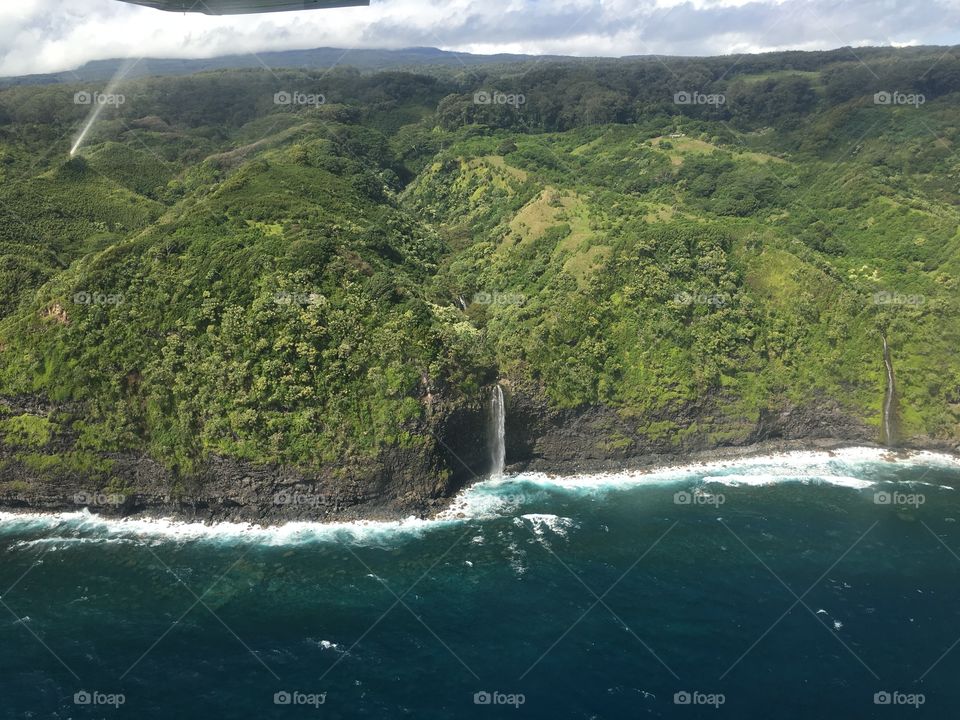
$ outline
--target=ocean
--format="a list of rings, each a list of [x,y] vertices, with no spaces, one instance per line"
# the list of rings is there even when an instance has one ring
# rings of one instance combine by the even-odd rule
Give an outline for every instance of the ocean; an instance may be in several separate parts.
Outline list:
[[[574,476],[516,475],[481,482],[464,491],[441,518],[394,523],[290,524],[275,528],[230,524],[208,526],[164,520],[106,521],[88,513],[0,516],[0,718],[584,718],[818,718],[955,717],[960,700],[960,481],[960,461],[926,452],[893,461],[880,450],[853,448],[832,453],[806,452],[638,472]]]

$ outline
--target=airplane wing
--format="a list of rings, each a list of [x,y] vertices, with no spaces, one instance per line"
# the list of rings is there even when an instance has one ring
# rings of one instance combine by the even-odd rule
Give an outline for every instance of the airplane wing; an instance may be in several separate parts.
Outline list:
[[[369,6],[369,0],[191,0],[120,0],[120,1],[172,12],[196,12],[213,15],[250,14],[255,13],[365,6]]]

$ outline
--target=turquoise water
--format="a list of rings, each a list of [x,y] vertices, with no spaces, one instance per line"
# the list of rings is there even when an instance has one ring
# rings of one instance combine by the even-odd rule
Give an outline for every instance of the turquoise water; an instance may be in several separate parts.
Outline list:
[[[0,525],[0,670],[3,718],[629,718],[800,718],[953,717],[960,698],[955,678],[960,668],[960,577],[960,466],[938,456],[890,464],[863,450],[835,456],[804,455],[635,475],[558,478],[518,477],[478,485],[463,495],[447,519],[399,524],[297,525],[271,530],[239,526],[202,527],[162,522],[106,523],[83,513],[49,518],[4,516]]]

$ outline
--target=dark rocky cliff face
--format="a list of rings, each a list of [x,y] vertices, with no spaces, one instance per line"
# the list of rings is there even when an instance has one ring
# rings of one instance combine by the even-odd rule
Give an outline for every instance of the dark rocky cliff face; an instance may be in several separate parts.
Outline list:
[[[708,395],[696,402],[673,410],[665,410],[651,417],[628,418],[613,408],[598,406],[566,410],[550,410],[542,389],[525,385],[511,386],[508,402],[508,428],[511,444],[508,450],[508,462],[513,468],[550,472],[616,469],[631,465],[647,464],[646,459],[678,458],[719,448],[745,448],[764,443],[825,439],[871,444],[876,440],[876,430],[844,409],[836,402],[824,398],[803,407],[784,402],[782,406],[764,411],[754,420],[723,415],[721,397]],[[645,430],[656,423],[668,423],[677,429],[673,432],[654,435]]]
[[[36,469],[23,461],[22,449],[0,442],[0,509],[38,512],[89,511],[116,517],[144,514],[205,521],[225,520],[270,523],[292,520],[342,521],[360,519],[396,519],[412,515],[427,516],[445,508],[450,497],[489,470],[487,406],[438,401],[431,406],[428,419],[412,429],[419,440],[408,447],[385,447],[376,458],[344,458],[341,462],[310,473],[287,467],[253,465],[224,457],[212,457],[195,473],[187,478],[140,453],[103,455],[112,464],[108,476],[61,469]],[[551,408],[541,387],[506,382],[507,465],[513,471],[574,472],[612,470],[682,461],[717,451],[727,456],[807,446],[832,446],[875,443],[877,430],[826,398],[802,407],[785,403],[752,419],[724,417],[719,397],[706,396],[694,404],[653,417],[629,418],[611,408],[599,406],[560,410]],[[54,408],[38,399],[5,400],[8,411],[46,416]],[[913,445],[956,452],[957,444],[920,437]],[[58,436],[42,452],[68,452],[72,445],[70,437]],[[652,436],[647,430],[657,423],[670,423],[682,432]]]
[[[431,408],[428,419],[409,429],[417,440],[409,446],[384,448],[376,457],[348,457],[312,472],[290,467],[255,465],[224,457],[211,457],[191,475],[183,475],[140,452],[102,454],[97,457],[109,464],[109,471],[88,472],[69,466],[38,467],[29,457],[68,455],[75,449],[76,437],[60,432],[42,447],[24,447],[0,440],[0,509],[39,512],[90,511],[109,516],[160,515],[207,521],[225,520],[273,523],[285,520],[319,520],[390,519],[429,514],[442,510],[450,496],[487,471],[485,407],[437,401]],[[37,398],[21,397],[2,400],[6,414],[42,417],[69,409]]]

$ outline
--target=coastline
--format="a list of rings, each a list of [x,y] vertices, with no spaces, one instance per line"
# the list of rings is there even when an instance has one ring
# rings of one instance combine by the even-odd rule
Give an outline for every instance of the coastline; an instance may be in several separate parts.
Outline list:
[[[960,462],[960,446],[933,443],[918,445],[891,447],[855,439],[829,438],[813,438],[792,440],[765,440],[746,445],[721,446],[711,449],[699,449],[684,453],[653,453],[623,460],[603,460],[559,463],[540,459],[508,465],[507,472],[541,472],[549,475],[641,471],[654,471],[680,466],[684,467],[729,460],[746,460],[759,457],[774,456],[797,452],[831,452],[854,448],[862,448],[883,451],[892,457],[907,459],[922,452],[950,456]]]
[[[452,495],[436,505],[431,512],[409,513],[400,508],[356,507],[353,512],[314,514],[297,507],[287,515],[275,512],[285,506],[235,508],[223,513],[197,513],[197,499],[181,498],[178,503],[144,507],[136,512],[122,512],[122,508],[79,505],[56,507],[31,507],[27,502],[13,506],[0,500],[0,524],[19,519],[45,521],[79,519],[87,523],[125,527],[135,533],[140,530],[174,536],[202,534],[227,535],[248,532],[277,532],[285,536],[313,530],[356,535],[379,530],[406,530],[417,532],[429,524],[463,520],[462,497],[488,478],[477,476]],[[805,460],[809,462],[862,455],[861,461],[913,462],[927,455],[931,459],[941,458],[960,467],[960,452],[955,448],[933,445],[926,447],[888,448],[875,444],[832,438],[810,440],[764,441],[749,445],[671,454],[654,454],[625,460],[573,463],[561,463],[538,461],[515,463],[506,467],[505,482],[518,475],[551,478],[625,475],[639,481],[646,476],[714,470],[756,460],[785,461],[787,465]]]

